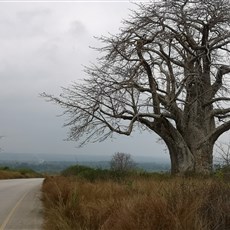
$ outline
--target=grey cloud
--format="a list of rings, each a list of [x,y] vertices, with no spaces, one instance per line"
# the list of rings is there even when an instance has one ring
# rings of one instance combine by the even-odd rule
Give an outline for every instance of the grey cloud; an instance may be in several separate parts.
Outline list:
[[[72,36],[76,37],[80,36],[85,35],[88,33],[87,29],[83,23],[82,22],[75,20],[77,21],[73,21],[70,25],[70,27],[69,31]]]
[[[23,39],[29,39],[30,37],[34,37],[45,36],[47,33],[46,26],[48,18],[51,17],[51,11],[49,10],[43,9],[45,10],[40,10],[24,11],[14,12],[4,17],[0,16],[0,39],[10,39],[14,40]]]
[[[17,13],[17,14],[18,20],[19,18],[22,22],[29,23],[30,23],[43,20],[48,16],[50,16],[52,13],[53,12],[49,9],[33,9],[35,10],[25,11],[21,11]]]
[[[84,77],[83,65],[87,65],[90,61],[94,62],[98,54],[87,47],[91,46],[96,47],[100,44],[92,37],[102,35],[108,32],[116,32],[119,27],[121,18],[127,14],[128,3],[84,3],[74,3],[70,4],[64,3],[30,3],[4,4],[0,3],[0,75],[1,79],[0,90],[0,111],[1,115],[0,124],[1,130],[0,135],[6,136],[2,141],[0,146],[7,152],[19,152],[68,153],[81,153],[112,154],[116,151],[123,151],[138,154],[141,150],[141,146],[148,146],[144,143],[151,143],[150,147],[145,149],[145,154],[150,153],[155,145],[152,136],[137,136],[137,138],[124,139],[123,137],[118,138],[112,143],[109,141],[103,143],[90,145],[82,149],[76,149],[77,143],[67,142],[62,141],[66,136],[68,129],[61,129],[66,117],[59,118],[55,117],[63,112],[60,108],[45,102],[43,98],[39,98],[39,93],[45,92],[58,95],[61,91],[60,86],[66,87],[72,82]],[[134,144],[140,146],[140,151]]]

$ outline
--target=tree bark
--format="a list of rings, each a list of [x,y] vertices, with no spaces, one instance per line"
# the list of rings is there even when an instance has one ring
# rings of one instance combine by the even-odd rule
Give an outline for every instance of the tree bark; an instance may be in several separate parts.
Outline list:
[[[212,170],[212,166],[213,160],[212,156],[213,150],[213,144],[208,141],[201,145],[200,147],[198,143],[197,144],[193,143],[192,146],[193,144],[192,150],[189,146],[183,139],[175,138],[177,140],[167,140],[165,141],[169,151],[171,162],[171,173],[175,175],[198,174],[207,175],[211,174]],[[190,141],[193,142],[193,140]]]
[[[204,126],[198,126],[194,124],[190,126],[186,126],[185,130],[180,131],[176,128],[166,119],[162,117],[162,119],[155,128],[158,130],[155,130],[161,137],[165,142],[168,148],[170,156],[171,162],[171,173],[175,175],[195,174],[200,174],[207,175],[212,172],[213,154],[213,150],[214,142],[211,138],[206,138],[207,129],[204,124]]]
[[[195,168],[195,164],[194,157],[187,145],[183,141],[181,142],[175,143],[171,142],[167,142],[167,148],[168,146],[171,162],[171,174],[176,175],[183,175],[187,173],[191,173],[194,172]]]

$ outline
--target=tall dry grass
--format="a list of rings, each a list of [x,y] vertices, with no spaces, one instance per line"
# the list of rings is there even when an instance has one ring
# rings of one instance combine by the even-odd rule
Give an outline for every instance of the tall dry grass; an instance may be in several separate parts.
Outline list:
[[[230,183],[211,179],[201,179],[195,178],[187,179],[179,178],[163,179],[148,177],[150,178],[129,178],[122,182],[106,181],[99,181],[92,183],[85,180],[74,178],[55,177],[51,178],[47,178],[43,186],[43,196],[45,207],[45,229],[50,230],[58,229],[61,230],[95,230],[99,229],[104,230],[159,230],[226,230],[230,229]]]
[[[28,169],[10,169],[7,167],[2,167],[4,168],[0,168],[0,179],[11,179],[28,178],[36,178],[43,177],[43,175],[32,170]]]

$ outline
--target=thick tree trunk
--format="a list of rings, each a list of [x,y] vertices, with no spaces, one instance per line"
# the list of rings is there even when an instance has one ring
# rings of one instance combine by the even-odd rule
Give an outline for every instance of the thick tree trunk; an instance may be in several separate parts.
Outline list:
[[[170,156],[171,162],[171,173],[180,175],[189,174],[200,174],[207,175],[212,172],[213,154],[213,150],[214,142],[208,139],[206,141],[205,139],[206,135],[206,130],[202,130],[202,127],[196,128],[194,124],[191,128],[191,126],[187,126],[185,131],[181,133],[168,122],[165,120],[160,127],[158,125],[158,132],[165,142],[168,148]],[[201,144],[201,140],[205,140],[205,141]]]
[[[171,168],[172,174],[182,174],[191,173],[204,174],[206,175],[212,173],[213,155],[213,147],[214,143],[212,140],[206,139],[209,133],[211,133],[215,129],[215,125],[214,118],[210,116],[213,109],[212,106],[206,107],[204,110],[203,105],[205,101],[209,101],[211,97],[209,93],[210,89],[206,91],[202,89],[202,83],[200,86],[198,83],[194,85],[194,89],[189,88],[188,92],[187,101],[181,122],[181,128],[178,127],[174,129],[168,127],[170,126],[165,126],[166,129],[170,130],[171,134],[162,139],[164,139],[168,147],[171,159]],[[210,86],[209,83],[205,84],[207,90]],[[165,133],[164,130],[160,129]]]
[[[212,165],[213,161],[212,156],[213,146],[211,143],[207,143],[198,148],[192,150],[188,147],[186,143],[182,141],[183,142],[177,143],[167,143],[168,148],[169,150],[171,161],[171,173],[174,174],[180,175],[189,174],[198,174],[209,175],[212,171]]]
[[[212,172],[213,160],[213,146],[214,144],[210,142],[205,142],[203,145],[195,149],[193,152],[195,164],[195,173],[203,174],[207,175],[211,173]]]
[[[195,170],[195,161],[194,157],[189,149],[185,143],[181,142],[179,143],[167,143],[167,144],[169,151],[171,162],[171,174],[177,174],[182,175],[187,173],[192,172]]]

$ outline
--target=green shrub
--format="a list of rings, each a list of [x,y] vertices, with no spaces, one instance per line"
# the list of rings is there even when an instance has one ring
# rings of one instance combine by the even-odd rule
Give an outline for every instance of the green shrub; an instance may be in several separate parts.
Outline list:
[[[11,169],[7,166],[2,166],[1,168],[0,166],[0,170],[5,170],[6,171]]]
[[[119,170],[106,169],[96,168],[98,169],[88,167],[86,166],[79,165],[75,165],[69,167],[61,172],[61,176],[70,177],[76,177],[88,180],[88,181],[93,182],[99,180],[110,180],[118,182],[122,182],[126,180],[126,179],[141,178],[145,179],[152,178],[160,180],[164,180],[170,178],[171,178],[169,173],[162,173],[152,172],[152,173],[141,170],[135,169],[129,171]]]
[[[36,173],[34,170],[26,168],[22,168],[15,170],[18,171],[23,175],[27,174],[31,174]]]
[[[119,181],[125,177],[131,174],[131,172],[126,172],[118,170],[114,170],[102,169],[98,168],[96,169],[80,165],[73,165],[75,166],[71,166],[61,172],[61,175],[66,177],[75,176],[85,179],[89,181],[93,182],[97,180],[112,180]]]
[[[220,179],[222,179],[229,180],[230,182],[230,165],[224,165],[220,166],[220,167],[216,169],[215,174],[216,177]]]
[[[61,172],[61,175],[64,176],[76,176],[83,173],[84,172],[94,170],[91,168],[86,166],[78,165],[73,165],[75,166],[71,166]]]

